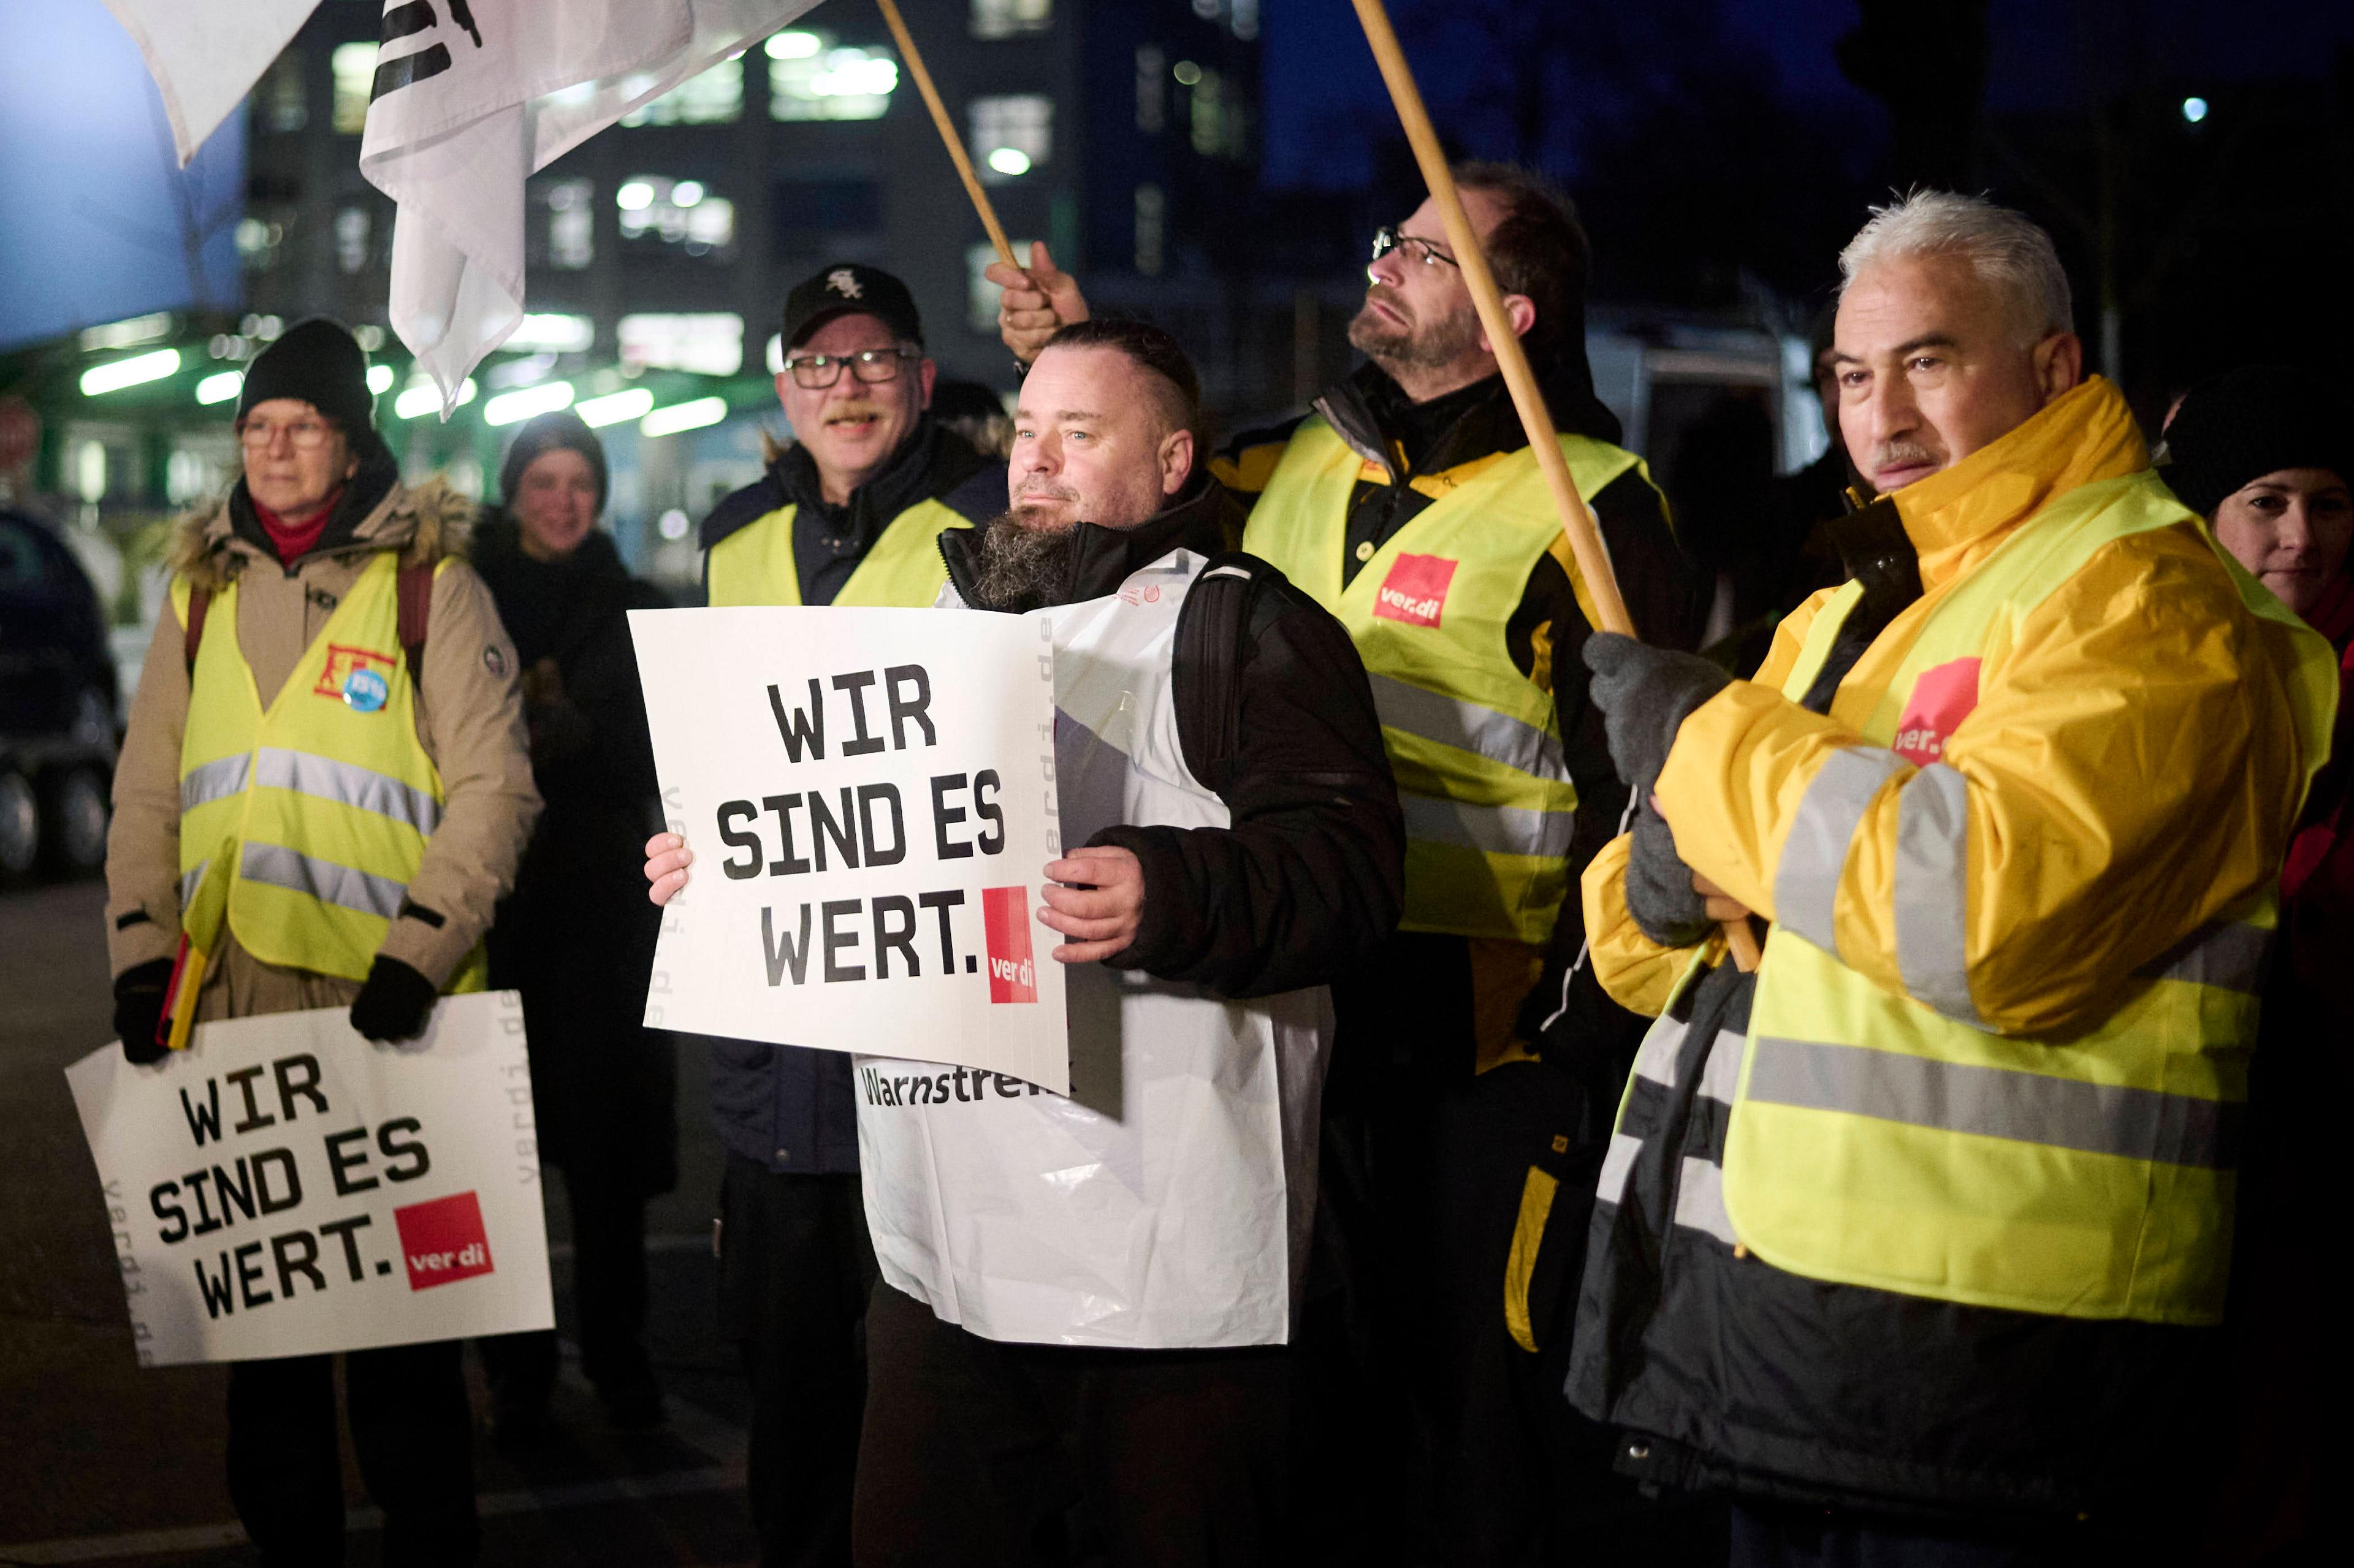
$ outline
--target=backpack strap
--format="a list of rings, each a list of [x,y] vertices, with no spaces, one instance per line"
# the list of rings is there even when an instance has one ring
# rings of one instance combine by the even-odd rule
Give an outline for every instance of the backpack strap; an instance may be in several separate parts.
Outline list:
[[[437,563],[402,564],[397,575],[397,633],[415,688],[421,693],[422,662],[429,629],[431,596]]]
[[[210,588],[192,584],[186,617],[184,641],[185,661],[187,673],[193,677],[212,597]]]
[[[1172,675],[1181,751],[1189,771],[1205,787],[1222,795],[1240,744],[1240,675],[1256,645],[1256,611],[1272,571],[1263,560],[1239,552],[1225,552],[1204,564],[1187,591],[1176,628]]]

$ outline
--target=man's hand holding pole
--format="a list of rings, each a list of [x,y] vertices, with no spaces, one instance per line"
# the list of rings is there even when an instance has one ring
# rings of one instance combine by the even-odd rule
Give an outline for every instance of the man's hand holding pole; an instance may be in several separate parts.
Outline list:
[[[1636,632],[1593,520],[1575,487],[1548,408],[1506,310],[1476,231],[1461,202],[1446,157],[1381,0],[1352,0],[1358,15],[1442,220],[1489,344],[1494,354],[1560,517],[1580,574],[1596,606],[1601,630],[1634,637]],[[1757,940],[1744,920],[1723,927],[1730,950],[1741,969],[1754,969],[1758,959]]]

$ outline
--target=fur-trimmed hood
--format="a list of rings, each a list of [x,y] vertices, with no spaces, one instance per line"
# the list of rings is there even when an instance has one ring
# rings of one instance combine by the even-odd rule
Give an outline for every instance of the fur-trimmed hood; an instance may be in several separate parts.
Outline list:
[[[419,564],[464,555],[478,506],[438,476],[410,486],[395,478],[374,507],[345,529],[333,527],[313,553],[322,557],[389,550],[400,551],[404,564]],[[208,590],[218,590],[242,570],[249,557],[267,558],[267,550],[238,527],[237,513],[249,508],[241,480],[228,493],[186,514],[175,522],[168,560],[169,570]]]

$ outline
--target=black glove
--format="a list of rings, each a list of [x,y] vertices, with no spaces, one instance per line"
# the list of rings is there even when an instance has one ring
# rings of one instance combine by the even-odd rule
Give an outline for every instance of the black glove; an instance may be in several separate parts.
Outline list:
[[[1596,631],[1586,638],[1582,655],[1593,675],[1588,687],[1594,704],[1605,712],[1607,747],[1621,779],[1643,798],[1652,790],[1684,718],[1728,684],[1732,678],[1719,666],[1698,655],[1649,647],[1623,635]]]
[[[438,997],[438,989],[420,973],[402,961],[378,954],[374,959],[367,978],[353,1004],[348,1017],[352,1027],[369,1040],[385,1044],[417,1039],[424,1031]]]
[[[133,967],[113,980],[115,1008],[113,1022],[127,1060],[138,1065],[153,1065],[167,1055],[167,1048],[156,1041],[175,962],[160,958]]]
[[[1680,857],[1668,822],[1646,802],[1638,810],[1632,831],[1631,853],[1624,880],[1627,906],[1641,932],[1654,942],[1668,948],[1690,947],[1705,938],[1714,926],[1706,915],[1705,901],[1693,886],[1693,872]]]

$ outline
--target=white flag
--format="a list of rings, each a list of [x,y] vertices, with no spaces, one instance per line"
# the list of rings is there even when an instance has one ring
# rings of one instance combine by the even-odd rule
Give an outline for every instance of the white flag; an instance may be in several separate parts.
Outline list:
[[[171,126],[180,165],[185,168],[212,132],[242,99],[318,5],[318,0],[104,0],[105,5],[135,41],[158,88]]]
[[[391,266],[390,324],[441,389],[445,415],[472,368],[509,336],[524,316],[525,181],[530,175],[632,109],[798,17],[816,0],[387,0],[385,33],[361,154],[362,173],[398,205]]]

